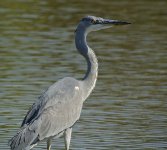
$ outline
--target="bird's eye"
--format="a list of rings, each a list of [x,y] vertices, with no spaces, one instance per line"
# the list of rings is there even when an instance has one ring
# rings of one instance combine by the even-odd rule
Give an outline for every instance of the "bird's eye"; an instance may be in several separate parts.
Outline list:
[[[93,24],[97,23],[95,22],[97,21],[92,19],[91,22]]]

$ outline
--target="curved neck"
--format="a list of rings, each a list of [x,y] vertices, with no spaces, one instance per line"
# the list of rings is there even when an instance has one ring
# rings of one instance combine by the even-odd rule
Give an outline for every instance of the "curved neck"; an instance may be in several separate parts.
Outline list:
[[[75,41],[76,47],[80,53],[82,55],[83,55],[87,62],[87,71],[83,79],[84,83],[85,85],[86,83],[87,90],[88,94],[92,91],[95,85],[97,79],[98,69],[98,62],[95,54],[91,48],[87,45],[86,36],[87,36],[87,32],[83,28],[81,29],[77,29],[75,37]]]

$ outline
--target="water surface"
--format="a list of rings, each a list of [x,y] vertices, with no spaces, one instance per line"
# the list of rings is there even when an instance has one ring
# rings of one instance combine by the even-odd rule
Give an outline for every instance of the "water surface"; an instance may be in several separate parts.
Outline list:
[[[82,150],[86,149],[107,150],[115,149],[122,150],[163,150],[167,149],[167,66],[167,45],[166,41],[167,37],[166,18],[167,12],[166,8],[167,4],[166,0],[156,1],[143,0],[137,1],[124,0],[120,1],[113,0],[79,1],[74,0],[68,1],[50,0],[46,1],[24,0],[8,0],[0,2],[0,30],[1,34],[0,39],[0,138],[0,149],[8,150],[7,141],[17,132],[22,120],[28,109],[37,98],[43,90],[59,79],[68,76],[79,78],[84,76],[86,65],[84,60],[77,52],[74,45],[74,31],[79,20],[84,16],[89,14],[114,19],[122,19],[134,23],[127,26],[113,28],[91,34],[88,38],[90,46],[94,49],[98,57],[99,63],[99,75],[96,87],[89,99],[85,102],[81,117],[73,130],[71,149]],[[52,141],[53,149],[64,149],[63,138]],[[43,142],[33,149],[42,150],[46,149],[46,143]]]

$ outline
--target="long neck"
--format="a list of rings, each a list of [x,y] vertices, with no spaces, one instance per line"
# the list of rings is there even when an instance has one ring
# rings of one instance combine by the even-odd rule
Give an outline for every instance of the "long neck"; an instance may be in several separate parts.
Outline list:
[[[84,87],[85,88],[88,95],[90,94],[94,87],[97,79],[98,69],[98,63],[95,53],[93,51],[87,44],[86,38],[87,34],[84,29],[80,29],[82,30],[77,30],[76,33],[75,39],[76,47],[80,53],[82,55],[83,55],[87,62],[87,71],[83,79]]]

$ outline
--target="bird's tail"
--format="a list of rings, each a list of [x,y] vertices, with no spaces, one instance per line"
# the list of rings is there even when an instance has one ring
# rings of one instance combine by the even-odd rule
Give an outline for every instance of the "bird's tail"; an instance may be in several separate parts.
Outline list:
[[[25,125],[25,126],[21,128],[17,134],[11,139],[9,141],[9,143],[8,143],[11,148],[11,150],[30,150],[33,146],[34,145],[38,142],[38,135],[35,130],[33,130],[27,125]]]

